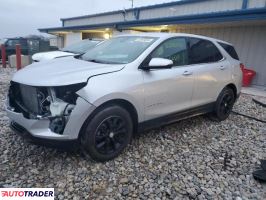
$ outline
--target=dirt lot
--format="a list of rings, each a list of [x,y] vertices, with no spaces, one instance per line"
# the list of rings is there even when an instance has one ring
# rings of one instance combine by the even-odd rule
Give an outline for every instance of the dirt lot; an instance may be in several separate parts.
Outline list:
[[[252,176],[252,172],[260,163],[259,159],[266,158],[266,124],[232,114],[226,121],[220,123],[214,122],[203,116],[181,121],[177,123],[147,132],[133,141],[123,154],[114,160],[103,164],[94,163],[83,158],[79,153],[62,151],[30,144],[9,129],[9,122],[4,110],[5,95],[10,78],[14,70],[0,68],[0,75],[0,187],[54,187],[56,192],[56,199],[137,199],[258,199],[266,199],[266,185],[255,181]],[[235,106],[234,110],[266,120],[266,110],[252,102],[252,96],[242,95]]]

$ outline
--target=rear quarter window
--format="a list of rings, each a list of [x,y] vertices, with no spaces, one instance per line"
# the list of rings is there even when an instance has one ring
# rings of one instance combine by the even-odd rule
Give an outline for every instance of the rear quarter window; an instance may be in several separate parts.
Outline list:
[[[222,59],[223,57],[222,55],[216,46],[210,41],[202,39],[196,38],[188,38],[189,54],[189,62],[190,64],[194,64],[209,63],[216,62]]]
[[[218,42],[229,55],[233,58],[237,60],[239,60],[239,57],[235,49],[232,45],[229,45],[224,43]]]

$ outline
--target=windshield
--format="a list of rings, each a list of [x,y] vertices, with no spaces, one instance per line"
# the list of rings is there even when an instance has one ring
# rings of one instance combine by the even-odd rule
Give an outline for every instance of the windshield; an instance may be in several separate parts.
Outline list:
[[[24,46],[28,45],[27,44],[27,41],[22,39],[23,40],[15,39],[11,39],[6,41],[6,45],[9,47],[14,47],[18,44],[20,44]]]
[[[82,40],[82,41],[66,47],[61,49],[61,51],[69,52],[73,53],[82,54],[86,52],[90,49],[94,47],[100,42],[102,41],[92,40]]]
[[[82,56],[82,59],[89,61],[101,63],[105,63],[112,64],[110,63],[121,64],[125,64],[129,63],[133,61],[152,44],[157,38],[153,37],[131,36],[125,36],[121,37],[113,38],[102,43],[90,50]]]

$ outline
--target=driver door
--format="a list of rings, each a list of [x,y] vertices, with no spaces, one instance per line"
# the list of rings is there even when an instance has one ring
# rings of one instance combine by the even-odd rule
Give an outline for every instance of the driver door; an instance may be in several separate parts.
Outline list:
[[[193,67],[188,66],[188,54],[186,38],[179,37],[175,38],[172,38],[165,41],[155,49],[147,59],[144,65],[148,65],[149,61],[153,58],[164,58],[172,60],[174,64],[172,68],[158,69],[152,69],[145,71],[143,71],[145,100],[144,104],[145,110],[145,120],[149,120],[167,115],[188,109],[191,105],[192,94],[195,78],[193,72]]]

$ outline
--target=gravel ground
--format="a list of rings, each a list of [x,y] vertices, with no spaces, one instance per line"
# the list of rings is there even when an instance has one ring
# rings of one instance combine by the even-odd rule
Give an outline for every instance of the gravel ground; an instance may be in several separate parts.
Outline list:
[[[266,185],[254,180],[251,173],[260,163],[260,159],[266,158],[266,124],[235,115],[231,115],[226,121],[219,123],[210,121],[205,117],[195,117],[174,124],[150,131],[134,139],[131,144],[122,155],[112,161],[102,164],[88,161],[78,153],[62,151],[30,144],[10,130],[4,108],[5,95],[10,78],[14,70],[0,68],[0,127],[0,187],[54,187],[56,192],[56,199],[239,199],[266,199]],[[242,95],[234,109],[265,120],[266,110],[251,101],[252,97],[247,95]]]

